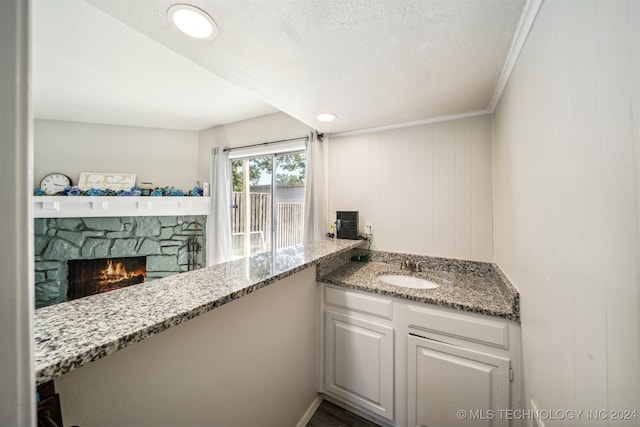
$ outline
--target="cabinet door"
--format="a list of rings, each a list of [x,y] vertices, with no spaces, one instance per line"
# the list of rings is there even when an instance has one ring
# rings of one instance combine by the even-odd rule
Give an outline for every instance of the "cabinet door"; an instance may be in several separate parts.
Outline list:
[[[509,408],[510,382],[509,378],[510,360],[505,358],[436,341],[410,335],[408,342],[408,426],[442,427],[467,425],[472,426],[508,426],[509,422],[503,411]]]
[[[325,389],[327,393],[359,406],[388,420],[393,420],[393,376],[394,358],[393,329],[387,326],[327,310],[325,319],[326,325]]]

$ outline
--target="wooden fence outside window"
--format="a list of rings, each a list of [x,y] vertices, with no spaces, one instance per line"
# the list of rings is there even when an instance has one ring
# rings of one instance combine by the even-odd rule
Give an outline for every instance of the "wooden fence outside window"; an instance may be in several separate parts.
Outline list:
[[[251,254],[267,251],[271,249],[272,241],[272,211],[271,207],[272,199],[271,194],[265,193],[250,193],[251,217]],[[275,239],[277,249],[302,243],[304,214],[304,203],[288,202],[284,203],[277,203],[276,210],[276,220],[277,228]],[[232,226],[233,246],[233,254],[237,256],[243,256],[243,247],[245,227],[245,214],[243,204],[243,192],[233,192]]]

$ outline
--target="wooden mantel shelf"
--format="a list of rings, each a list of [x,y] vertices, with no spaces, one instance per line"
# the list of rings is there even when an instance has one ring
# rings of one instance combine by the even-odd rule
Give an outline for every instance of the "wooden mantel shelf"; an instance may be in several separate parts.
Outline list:
[[[210,197],[197,197],[187,196],[181,197],[165,196],[161,197],[141,196],[137,197],[133,196],[33,196],[34,218],[100,217],[143,216],[170,216],[193,215],[210,215],[211,203]]]

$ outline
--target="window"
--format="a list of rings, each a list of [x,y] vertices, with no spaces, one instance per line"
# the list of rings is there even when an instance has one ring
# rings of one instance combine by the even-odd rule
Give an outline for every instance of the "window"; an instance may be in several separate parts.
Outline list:
[[[248,256],[301,243],[303,238],[305,159],[305,151],[297,151],[283,154],[270,154],[232,160],[232,191],[233,197],[232,208],[232,254],[236,257]]]

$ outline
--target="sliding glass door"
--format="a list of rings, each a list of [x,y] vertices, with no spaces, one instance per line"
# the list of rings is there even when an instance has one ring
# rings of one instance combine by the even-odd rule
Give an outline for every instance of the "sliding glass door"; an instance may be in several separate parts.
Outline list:
[[[232,236],[233,241],[232,254],[238,258],[302,243],[304,210],[305,153],[301,151],[292,153],[263,155],[232,160],[233,187]]]

